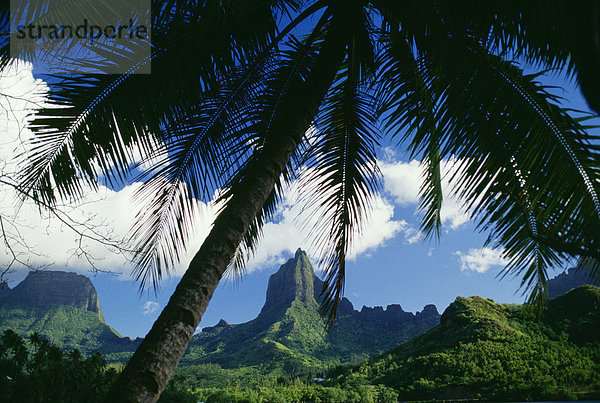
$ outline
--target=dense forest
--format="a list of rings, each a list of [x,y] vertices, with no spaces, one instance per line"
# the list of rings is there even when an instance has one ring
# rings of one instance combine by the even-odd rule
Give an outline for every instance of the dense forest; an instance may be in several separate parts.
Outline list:
[[[98,353],[85,357],[76,349],[65,353],[58,347],[34,333],[26,340],[11,330],[6,330],[0,338],[0,402],[86,402],[91,403],[101,401],[116,379],[118,372],[114,366],[109,366],[104,358]],[[390,387],[366,385],[358,388],[348,389],[336,386],[328,387],[313,384],[296,379],[283,378],[254,387],[241,387],[237,385],[221,388],[185,388],[185,377],[180,375],[174,377],[161,397],[162,402],[185,402],[208,401],[286,402],[299,401],[330,402],[396,401],[397,395]]]
[[[57,346],[40,337],[38,333],[33,333],[27,341],[11,330],[5,330],[0,340],[0,401],[7,402],[94,402],[99,401],[106,393],[116,378],[117,372],[114,368],[109,368],[102,356],[98,353],[85,357],[76,349],[69,352],[64,352]]]

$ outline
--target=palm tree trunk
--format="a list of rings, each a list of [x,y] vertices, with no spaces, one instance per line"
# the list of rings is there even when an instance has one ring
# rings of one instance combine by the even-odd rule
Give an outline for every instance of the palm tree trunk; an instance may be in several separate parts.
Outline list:
[[[333,22],[323,44],[311,73],[306,82],[298,81],[291,85],[287,96],[280,106],[280,113],[273,125],[272,143],[265,146],[259,160],[259,167],[254,175],[245,177],[240,185],[243,191],[234,194],[214,223],[213,228],[190,264],[167,305],[107,396],[105,401],[114,402],[126,401],[145,402],[156,401],[166,385],[185,351],[222,276],[231,261],[242,238],[274,188],[276,179],[280,176],[304,134],[309,128],[321,102],[333,81],[345,54],[345,43],[342,39],[340,24]]]

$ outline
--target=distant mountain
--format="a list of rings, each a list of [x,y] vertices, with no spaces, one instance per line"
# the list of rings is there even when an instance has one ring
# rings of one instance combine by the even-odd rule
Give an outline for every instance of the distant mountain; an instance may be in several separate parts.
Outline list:
[[[29,272],[27,277],[13,289],[6,287],[0,292],[0,331],[10,329],[27,338],[32,332],[38,332],[60,347],[69,349],[77,348],[85,352],[99,351],[105,353],[117,353],[133,351],[140,341],[122,337],[112,328],[106,324],[100,307],[97,293],[89,278],[75,273],[56,271]]]
[[[104,318],[99,305],[98,295],[90,279],[82,275],[70,272],[56,271],[31,271],[26,278],[13,289],[6,286],[0,293],[0,303],[7,303],[39,308],[47,308],[60,305],[71,306],[78,309],[98,313],[99,319],[104,322]]]
[[[341,302],[335,324],[327,331],[319,312],[320,294],[324,283],[316,276],[306,253],[299,249],[294,256],[270,277],[264,306],[256,319],[240,324],[230,324],[223,320],[195,335],[187,352],[181,361],[180,370],[221,386],[230,379],[251,383],[260,378],[287,375],[315,373],[337,365],[360,363],[370,356],[384,351],[423,332],[439,323],[440,315],[434,305],[428,305],[416,314],[405,312],[399,304],[358,310],[345,297]],[[26,337],[33,332],[38,332],[62,348],[78,348],[86,353],[100,351],[111,361],[127,360],[142,340],[122,337],[105,322],[94,286],[87,277],[73,273],[45,271],[31,273],[13,289],[6,287],[0,292],[0,331],[9,328]]]
[[[341,303],[338,316],[331,330],[327,332],[318,311],[323,282],[316,277],[312,266],[305,252],[299,249],[269,280],[265,303],[257,318],[242,324],[232,325],[222,320],[215,326],[206,328],[194,337],[187,354],[182,358],[181,367],[194,366],[187,373],[208,368],[213,372],[215,364],[222,369],[238,370],[237,373],[283,375],[314,373],[335,365],[357,363],[374,354],[379,353],[424,332],[439,322],[440,316],[434,305],[427,305],[422,312],[414,314],[403,311],[400,305],[389,305],[385,311],[382,307],[370,308],[364,307],[359,311],[355,310],[351,302],[345,297]]]
[[[576,266],[556,276],[548,281],[548,298],[555,298],[566,293],[572,289],[584,285],[591,285],[600,286],[600,283],[590,278],[589,273],[585,271],[585,269],[580,266]]]
[[[510,401],[515,400],[580,400],[600,398],[600,287],[582,286],[550,301],[540,320],[530,307],[498,304],[480,297],[458,298],[443,313],[440,324],[427,332],[379,356],[370,359],[362,365],[330,375],[330,383],[347,385],[381,384],[398,390],[400,400],[423,399],[485,399]]]

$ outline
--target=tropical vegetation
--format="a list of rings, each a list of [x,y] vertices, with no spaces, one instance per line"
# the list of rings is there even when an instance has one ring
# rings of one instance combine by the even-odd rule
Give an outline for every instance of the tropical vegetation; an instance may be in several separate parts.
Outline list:
[[[154,400],[162,392],[187,346],[222,275],[231,264],[239,269],[257,244],[262,224],[272,216],[288,181],[299,178],[312,215],[320,217],[313,239],[322,256],[321,266],[328,271],[323,310],[332,319],[343,291],[346,254],[362,226],[380,181],[377,159],[378,142],[387,135],[422,161],[425,176],[421,191],[424,234],[434,237],[440,235],[442,195],[440,166],[444,159],[454,158],[459,168],[451,180],[475,220],[489,235],[489,244],[502,249],[509,263],[506,273],[520,276],[533,301],[542,305],[548,268],[574,257],[585,259],[592,273],[598,273],[599,177],[597,136],[589,132],[584,117],[574,118],[560,107],[560,98],[539,82],[539,74],[525,74],[518,62],[575,72],[585,87],[587,61],[576,49],[593,42],[593,36],[574,36],[572,28],[598,11],[564,1],[446,2],[433,0],[404,2],[385,0],[281,0],[181,1],[153,2],[152,74],[94,75],[68,75],[52,81],[48,107],[39,110],[31,126],[36,133],[23,173],[23,189],[45,204],[52,204],[61,198],[76,198],[102,180],[115,184],[139,168],[143,185],[136,200],[144,205],[136,223],[138,277],[143,285],[157,281],[180,256],[194,226],[195,200],[210,200],[217,191],[223,208],[170,301],[113,389],[113,399]]]
[[[113,329],[101,320],[95,312],[85,311],[70,306],[60,305],[44,308],[18,305],[14,304],[0,304],[0,332],[9,329],[20,335],[24,336],[33,333],[41,333],[60,348],[76,348],[85,353],[97,351],[103,352],[111,350],[130,349],[134,347],[133,342],[128,343]]]
[[[322,376],[327,369],[342,365],[356,365],[373,355],[383,352],[433,327],[440,320],[437,312],[417,318],[411,314],[388,316],[375,314],[366,309],[361,313],[353,310],[350,302],[346,301],[333,326],[327,332],[318,311],[319,282],[305,253],[299,251],[270,280],[265,304],[257,318],[241,324],[229,324],[223,320],[213,327],[206,327],[194,336],[175,373],[185,376],[187,384],[194,387],[224,387],[229,384],[256,386],[275,381],[280,377],[294,377],[304,379]],[[142,340],[119,336],[105,321],[101,312],[87,311],[72,306],[44,303],[39,290],[21,299],[19,303],[0,301],[0,333],[8,328],[24,338],[35,332],[63,350],[77,349],[85,354],[100,352],[108,363],[121,366],[126,363]],[[79,294],[76,288],[71,289],[74,294]],[[52,281],[49,275],[47,281]]]
[[[480,297],[458,298],[443,314],[441,324],[428,332],[356,367],[329,374],[335,379],[331,383],[341,385],[377,384],[392,388],[399,393],[399,400],[428,399],[483,399],[496,401],[529,400],[576,400],[597,399],[600,395],[600,287],[585,286],[573,290],[564,296],[552,300],[540,320],[530,306],[502,305]]]
[[[37,333],[32,333],[27,341],[11,330],[5,330],[0,338],[0,400],[4,402],[19,402],[99,402],[109,389],[116,378],[117,373],[114,368],[109,368],[102,356],[98,353],[85,357],[76,349],[69,352],[64,352],[57,346],[49,342]]]

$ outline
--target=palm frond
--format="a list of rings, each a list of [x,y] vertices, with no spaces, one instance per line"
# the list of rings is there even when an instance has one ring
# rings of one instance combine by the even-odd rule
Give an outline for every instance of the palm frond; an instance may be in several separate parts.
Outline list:
[[[425,57],[419,57],[406,37],[400,32],[383,35],[384,45],[379,59],[380,72],[376,86],[380,104],[378,112],[387,126],[394,129],[392,136],[402,133],[402,140],[411,139],[408,147],[412,158],[419,156],[424,169],[423,181],[420,190],[420,208],[424,213],[421,224],[421,228],[426,237],[439,237],[441,229],[441,209],[443,201],[440,146],[440,132],[437,127],[435,94],[431,88],[434,76],[430,63]]]
[[[262,96],[258,99],[254,125],[251,130],[256,136],[251,143],[254,148],[254,152],[236,176],[232,180],[228,191],[224,193],[222,200],[228,199],[236,190],[235,184],[242,182],[245,176],[254,175],[253,170],[257,168],[257,162],[260,158],[262,149],[275,140],[279,133],[273,132],[273,126],[279,117],[280,108],[290,89],[292,83],[298,80],[305,80],[315,60],[328,18],[324,15],[312,32],[301,41],[291,37],[286,45],[287,49],[282,51],[280,66],[264,88]],[[242,274],[247,260],[253,256],[261,236],[264,223],[272,217],[276,210],[283,193],[284,188],[297,178],[297,174],[304,161],[302,157],[307,147],[305,137],[295,151],[281,176],[276,179],[273,191],[263,205],[260,213],[255,217],[237,250],[229,272],[231,276],[238,276]]]
[[[599,223],[598,184],[593,182],[595,157],[588,146],[592,138],[581,125],[558,106],[558,99],[537,82],[535,75],[525,75],[515,65],[487,52],[484,47],[471,39],[451,36],[445,44],[445,51],[453,53],[438,55],[437,65],[450,68],[442,73],[451,84],[440,93],[438,100],[442,105],[438,120],[445,129],[444,154],[457,156],[462,162],[462,169],[455,179],[461,190],[460,194],[483,227],[493,224],[490,238],[498,246],[502,246],[509,261],[508,271],[522,276],[524,289],[535,291],[529,301],[541,301],[545,290],[547,269],[566,258],[566,251],[550,247],[546,239],[575,238],[584,244],[597,243],[597,236],[589,226],[591,222]],[[468,133],[479,133],[475,137]]]
[[[163,273],[179,260],[194,227],[197,200],[210,200],[215,193],[226,185],[236,161],[243,160],[244,152],[236,153],[248,140],[247,130],[250,121],[248,108],[252,106],[265,77],[269,76],[272,63],[266,62],[242,67],[230,78],[224,80],[222,88],[214,94],[209,94],[192,115],[187,107],[180,115],[180,119],[170,122],[161,135],[165,140],[157,151],[151,155],[150,166],[138,179],[144,184],[134,197],[137,202],[144,205],[137,217],[131,237],[138,241],[134,259],[136,263],[136,278],[141,281],[142,289],[150,280],[155,288]]]
[[[363,42],[359,46],[358,34],[348,43],[348,57],[338,78],[316,120],[317,136],[315,142],[314,159],[307,162],[308,167],[301,192],[306,205],[310,206],[307,221],[318,216],[317,225],[309,231],[320,254],[320,266],[327,272],[322,295],[321,311],[331,324],[335,317],[338,305],[343,295],[345,272],[345,261],[355,235],[360,233],[368,213],[373,194],[378,193],[380,174],[376,162],[375,150],[379,135],[375,123],[374,100],[365,89],[370,80],[370,52],[365,50]],[[361,31],[369,32],[367,24],[363,23]]]
[[[480,41],[490,52],[519,59],[523,59],[532,64],[554,69],[566,68],[570,72],[573,68],[573,62],[570,57],[574,42],[578,39],[574,34],[573,24],[577,19],[576,8],[568,1],[560,0],[549,2],[542,0],[534,0],[525,2],[517,0],[509,0],[501,2],[483,2],[471,0],[448,2],[436,0],[428,0],[408,3],[391,0],[374,0],[373,4],[380,10],[387,24],[405,33],[408,40],[422,44],[429,38],[434,38],[442,22],[446,28],[455,32],[466,33]],[[419,51],[433,48],[419,46]]]
[[[592,145],[598,138],[587,133],[586,128],[559,107],[560,100],[536,81],[537,75],[525,75],[516,65],[490,53],[487,37],[472,35],[468,29],[459,29],[446,19],[437,19],[435,13],[424,22],[428,29],[411,24],[383,37],[389,43],[385,48],[381,88],[387,95],[380,111],[388,128],[410,143],[410,148],[426,160],[429,167],[440,158],[457,158],[458,166],[452,180],[467,209],[478,221],[481,229],[491,229],[489,243],[502,248],[509,263],[505,272],[521,276],[524,290],[533,290],[529,302],[542,302],[546,286],[548,268],[568,259],[574,251],[569,245],[585,245],[588,251],[598,244],[598,237],[590,225],[599,225],[597,154]],[[421,199],[431,212],[437,209],[436,193],[430,190],[430,197]],[[427,179],[423,188],[431,190],[434,183]],[[435,178],[435,171],[428,176]]]
[[[177,7],[163,7],[155,19],[169,27],[163,32],[159,28],[153,38],[153,54],[146,62],[152,63],[152,75],[127,73],[122,75],[95,75],[56,77],[59,81],[51,86],[49,97],[50,106],[40,111],[31,125],[37,135],[33,140],[31,154],[27,156],[29,168],[24,174],[24,184],[38,194],[41,200],[52,202],[56,197],[55,188],[61,196],[81,196],[85,183],[94,187],[100,171],[108,180],[120,180],[128,175],[131,162],[130,149],[135,145],[144,152],[151,150],[157,140],[156,135],[169,118],[185,105],[190,106],[200,103],[204,93],[218,87],[220,77],[237,64],[245,62],[269,46],[269,41],[275,30],[275,23],[269,8],[256,9],[264,22],[259,28],[239,30],[239,19],[247,15],[228,9],[233,3],[225,5],[214,2],[205,2],[201,10],[176,12]]]

